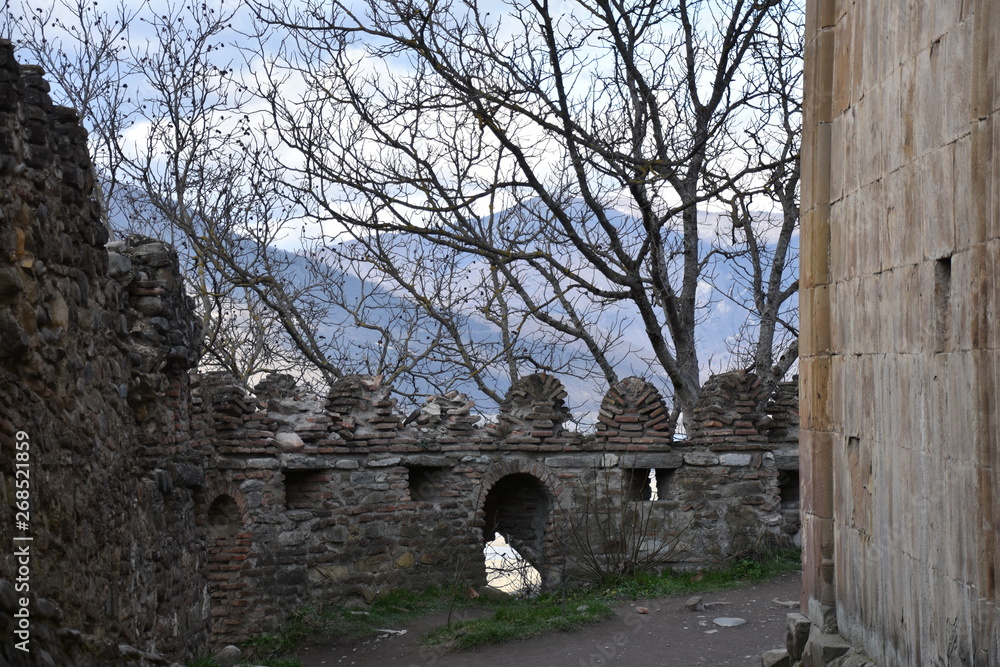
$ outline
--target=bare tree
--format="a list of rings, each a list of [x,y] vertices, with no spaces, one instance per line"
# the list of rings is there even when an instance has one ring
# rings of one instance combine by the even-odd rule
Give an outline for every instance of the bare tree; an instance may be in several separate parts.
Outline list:
[[[356,278],[335,255],[295,242],[302,221],[280,193],[283,177],[268,135],[267,118],[240,80],[236,27],[247,18],[239,10],[213,4],[145,4],[130,9],[124,4],[107,13],[95,2],[62,0],[44,10],[6,7],[5,22],[19,46],[46,69],[57,102],[75,108],[90,131],[92,156],[98,171],[98,194],[106,204],[109,225],[122,234],[139,234],[168,240],[179,250],[189,286],[198,302],[206,336],[205,366],[225,369],[245,381],[268,371],[289,372],[309,380],[328,381],[349,372],[384,374],[411,395],[454,383],[457,375],[432,367],[422,385],[410,377],[422,371],[440,334],[440,324],[368,273],[366,281]]]
[[[698,327],[702,314],[698,288],[712,276],[714,262],[732,261],[746,274],[749,294],[727,293],[751,310],[747,329],[757,332],[747,364],[773,386],[795,361],[794,322],[787,312],[796,287],[789,273],[797,211],[799,8],[790,0],[668,0],[638,3],[581,0],[557,5],[545,0],[510,0],[487,7],[471,0],[371,0],[353,3],[262,4],[256,9],[263,20],[286,35],[277,57],[268,57],[264,94],[275,114],[275,129],[294,157],[282,165],[297,178],[291,191],[296,206],[317,223],[320,245],[357,249],[355,258],[411,287],[413,278],[398,275],[400,260],[380,247],[387,236],[407,238],[407,244],[445,249],[485,266],[490,294],[476,302],[494,321],[515,321],[506,353],[512,376],[524,360],[513,354],[528,322],[588,356],[588,373],[614,383],[617,363],[634,350],[623,349],[620,323],[630,317],[642,327],[654,369],[668,377],[676,411],[691,409],[701,391]],[[730,242],[707,241],[704,226],[708,206],[729,210]],[[779,203],[778,215],[756,208],[762,195]],[[413,298],[433,309],[435,302],[425,292]],[[294,99],[286,92],[291,85],[305,91]]]
[[[112,233],[149,236],[168,240],[179,250],[183,268],[198,299],[207,341],[208,362],[243,377],[263,369],[287,370],[289,361],[272,337],[273,318],[252,293],[235,285],[212,266],[203,238],[232,238],[232,229],[246,202],[236,202],[219,166],[234,168],[232,150],[211,164],[205,154],[240,138],[247,128],[224,119],[239,108],[230,102],[227,78],[212,58],[232,16],[205,5],[199,7],[137,6],[119,4],[109,12],[93,1],[61,0],[42,9],[24,3],[17,7],[6,6],[6,17],[16,44],[46,71],[55,101],[75,109],[90,132],[90,147],[98,178],[95,190]],[[206,234],[208,216],[225,209],[225,219],[213,218],[213,235]]]
[[[797,158],[801,128],[802,71],[801,66],[801,8],[790,2],[774,8],[774,20],[761,30],[760,38],[753,45],[756,75],[762,78],[771,94],[758,109],[759,121],[741,137],[732,139],[746,164],[757,165],[765,176],[720,194],[730,228],[731,244],[718,250],[733,271],[734,282],[718,291],[750,313],[736,340],[735,356],[740,366],[754,371],[770,391],[798,358],[797,239],[799,216],[799,163]]]
[[[734,272],[742,282],[719,284],[716,292],[748,309],[741,362],[773,385],[795,361],[794,260],[798,186],[798,103],[801,13],[794,0],[656,0],[648,3],[510,1],[485,8],[470,0],[413,0],[255,5],[255,16],[208,5],[120,7],[110,14],[79,0],[62,0],[52,15],[26,9],[12,21],[20,40],[57,78],[66,102],[77,108],[91,128],[111,207],[122,201],[133,230],[155,225],[187,255],[206,326],[211,361],[245,378],[264,370],[301,369],[331,379],[349,371],[381,374],[412,398],[470,381],[496,401],[501,387],[525,373],[545,370],[611,384],[624,364],[642,361],[667,380],[677,416],[695,404],[701,387],[700,328],[711,300],[702,294],[715,276]],[[708,230],[709,211],[725,211],[723,230]],[[233,64],[237,44],[246,58]]]

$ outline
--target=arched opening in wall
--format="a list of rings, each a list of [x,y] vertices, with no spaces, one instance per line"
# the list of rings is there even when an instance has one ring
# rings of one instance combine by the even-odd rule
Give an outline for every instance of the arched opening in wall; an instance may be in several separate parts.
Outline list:
[[[528,595],[537,592],[541,586],[541,569],[545,566],[544,540],[551,504],[548,493],[540,480],[528,473],[513,473],[497,481],[487,494],[484,505],[485,518],[484,535],[488,584],[509,592]]]
[[[211,608],[210,628],[212,643],[232,643],[245,639],[242,627],[242,618],[246,611],[243,600],[247,584],[243,580],[242,573],[246,569],[251,542],[249,533],[245,531],[236,500],[230,495],[220,495],[212,503],[207,511],[206,527],[208,546],[209,591]]]

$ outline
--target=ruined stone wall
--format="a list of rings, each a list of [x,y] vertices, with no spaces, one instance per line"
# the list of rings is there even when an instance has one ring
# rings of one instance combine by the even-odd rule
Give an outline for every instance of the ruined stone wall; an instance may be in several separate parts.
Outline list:
[[[1000,664],[1000,616],[997,577],[1000,506],[1000,413],[997,402],[1000,357],[996,324],[1000,250],[997,131],[1000,126],[1000,5],[993,0],[944,0],[916,3],[810,0],[808,4],[803,183],[801,339],[804,607],[817,630],[835,631],[884,665]]]
[[[163,448],[187,442],[183,417],[175,418],[186,402],[183,390],[198,331],[190,326],[186,300],[176,283],[176,258],[160,243],[160,257],[152,259],[138,247],[119,247],[123,254],[106,251],[107,235],[95,200],[85,134],[72,110],[52,106],[40,69],[17,66],[10,43],[0,41],[0,545],[0,576],[30,586],[32,614],[38,614],[31,657],[43,664],[46,622],[52,614],[36,607],[39,596],[59,607],[64,624],[98,637],[182,655],[205,643],[207,602],[198,586],[201,558],[194,529],[194,496],[186,485],[174,485]],[[0,653],[14,661],[10,617],[0,614],[3,631]],[[25,580],[14,556],[14,546],[30,549],[30,572]],[[16,516],[18,492],[31,495],[28,516]],[[142,305],[155,291],[165,306],[156,313]],[[19,460],[15,455],[16,441],[30,444]],[[14,542],[14,536],[33,538]]]
[[[664,400],[651,385],[632,377],[611,388],[603,404],[597,434],[587,438],[564,428],[569,417],[562,385],[552,375],[531,375],[514,384],[502,405],[496,427],[478,427],[473,403],[458,393],[433,398],[418,412],[404,420],[378,377],[347,377],[323,399],[304,395],[285,378],[272,375],[251,394],[223,376],[194,376],[194,448],[204,453],[207,478],[198,519],[208,539],[213,641],[234,641],[271,627],[303,604],[371,602],[382,591],[438,585],[485,583],[484,544],[499,533],[540,571],[545,586],[587,577],[586,557],[604,558],[621,545],[612,535],[592,535],[585,547],[578,537],[598,510],[617,517],[640,515],[646,520],[635,535],[651,549],[666,544],[663,565],[710,566],[770,546],[791,544],[797,531],[797,508],[783,510],[777,452],[785,452],[787,469],[795,471],[794,454],[786,449],[798,433],[794,402],[761,405],[760,384],[751,374],[725,375],[706,388],[705,405],[744,404],[728,412],[706,408],[708,434],[683,442],[671,442]]]
[[[694,426],[687,440],[675,442],[675,449],[683,454],[683,467],[673,473],[660,485],[661,499],[677,503],[680,510],[693,510],[693,527],[702,527],[696,533],[703,546],[694,553],[693,562],[703,559],[702,553],[710,553],[720,560],[776,546],[788,546],[795,543],[799,528],[797,495],[793,492],[798,488],[798,419],[795,383],[781,384],[771,400],[767,400],[760,382],[752,373],[738,371],[713,376],[705,384],[694,412]]]

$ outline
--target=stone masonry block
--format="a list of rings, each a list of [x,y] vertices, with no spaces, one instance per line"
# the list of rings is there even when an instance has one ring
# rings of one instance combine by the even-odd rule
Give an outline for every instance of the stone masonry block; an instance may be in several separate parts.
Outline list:
[[[850,643],[837,634],[825,634],[815,627],[810,630],[809,638],[802,655],[801,661],[802,667],[825,667],[838,658],[848,653],[852,648]]]
[[[829,431],[832,425],[830,397],[830,383],[831,361],[829,357],[817,355],[812,357],[803,357],[800,361],[800,394],[803,398],[800,414],[802,428],[817,431]]]
[[[729,466],[750,466],[753,461],[753,455],[749,454],[742,454],[729,453],[719,455],[719,464]]]
[[[803,430],[800,434],[799,464],[802,486],[802,498],[801,505],[802,511],[823,518],[831,519],[833,515],[833,435],[828,432],[819,432]]]
[[[702,453],[692,452],[690,453],[685,453],[683,459],[685,464],[693,466],[713,466],[719,464],[719,457],[713,454],[707,453]]]
[[[810,635],[811,624],[808,618],[804,614],[797,612],[787,614],[786,621],[786,647],[788,655],[791,661],[797,661],[801,658]]]
[[[678,453],[664,453],[662,454],[645,454],[627,455],[623,457],[623,463],[631,467],[642,468],[647,468],[668,469],[679,468],[683,462],[683,456]]]
[[[803,212],[801,220],[800,283],[800,291],[828,283],[830,278],[829,268],[830,254],[830,204],[821,204],[813,207]]]
[[[761,667],[789,667],[790,663],[788,651],[784,649],[765,651],[761,658]]]

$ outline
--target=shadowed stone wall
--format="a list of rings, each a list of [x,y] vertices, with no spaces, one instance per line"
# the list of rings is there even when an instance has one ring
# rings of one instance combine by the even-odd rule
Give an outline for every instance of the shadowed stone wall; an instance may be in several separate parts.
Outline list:
[[[177,275],[176,255],[162,243],[144,240],[117,243],[109,254],[106,232],[95,200],[85,134],[71,110],[52,106],[40,69],[17,65],[10,42],[0,41],[0,509],[0,576],[14,581],[22,563],[14,557],[14,546],[30,549],[30,575],[14,599],[30,593],[33,632],[30,657],[14,652],[7,597],[0,615],[0,656],[18,664],[47,664],[45,646],[56,663],[71,664],[49,627],[58,621],[105,641],[112,652],[88,664],[116,664],[113,650],[120,642],[183,656],[206,642],[208,601],[204,595],[204,549],[194,528],[195,490],[202,482],[201,463],[189,459],[187,373],[197,353],[199,335]],[[14,523],[20,494],[31,497],[24,527]],[[26,459],[15,458],[16,442],[27,442]]]
[[[1000,665],[1000,615],[997,583],[1000,525],[1000,412],[997,401],[1000,373],[997,303],[1000,261],[1000,157],[1000,5],[994,0],[941,0],[915,3],[809,0],[807,18],[806,96],[803,147],[801,341],[804,608],[813,624],[815,651],[807,649],[806,664],[820,664],[824,632],[836,633],[884,665]]]

